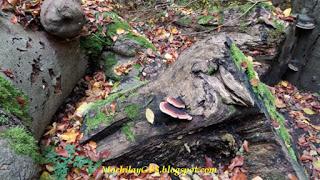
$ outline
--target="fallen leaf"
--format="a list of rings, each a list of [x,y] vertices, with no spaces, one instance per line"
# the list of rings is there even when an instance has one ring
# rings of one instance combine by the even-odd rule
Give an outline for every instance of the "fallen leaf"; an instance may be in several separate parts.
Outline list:
[[[260,176],[256,176],[251,180],[263,180]]]
[[[116,31],[117,34],[120,35],[126,32],[125,31],[125,30],[121,28],[118,28]]]
[[[16,98],[16,99],[20,106],[23,107],[26,105],[26,101],[23,97],[19,96],[17,97]]]
[[[289,180],[298,180],[298,178],[294,175],[290,173],[289,175],[288,173],[288,176]]]
[[[55,152],[59,155],[63,157],[67,157],[65,158],[69,157],[68,151],[60,147],[56,147],[55,150]]]
[[[10,20],[11,23],[16,24],[18,22],[18,18],[14,15],[13,15]]]
[[[212,159],[209,157],[208,158],[205,154],[205,166],[206,168],[210,168],[214,167]]]
[[[171,54],[167,53],[164,55],[164,58],[168,60],[172,60],[173,58],[173,56]]]
[[[89,144],[89,147],[93,150],[95,150],[97,146],[97,143],[93,141],[89,141],[88,146]]]
[[[280,82],[281,86],[286,87],[288,86],[288,82],[286,81],[282,81]]]
[[[242,145],[245,152],[249,152],[249,144],[247,140],[244,140],[243,145]]]
[[[241,167],[243,165],[244,161],[244,157],[240,156],[237,156],[233,159],[232,159],[231,163],[228,167],[228,169],[232,171],[235,167]]]
[[[312,161],[313,158],[311,158],[313,157],[307,154],[304,154],[300,156],[300,160],[303,161]]]
[[[318,160],[314,162],[313,163],[314,168],[318,171],[320,171],[320,160]]]
[[[70,131],[65,133],[61,135],[60,136],[61,139],[66,141],[68,143],[72,143],[76,141],[77,137],[79,134],[79,132],[75,132],[77,131],[73,129],[71,130]]]
[[[308,108],[304,108],[303,110],[305,114],[312,115],[316,114],[315,113],[312,109]]]
[[[110,155],[110,151],[106,150],[102,151],[99,153],[99,159],[105,159],[109,157]]]
[[[40,180],[49,180],[54,179],[50,174],[49,172],[45,171],[43,171],[40,177]]]
[[[288,8],[284,10],[283,13],[285,17],[286,17],[290,16],[292,9],[290,8]]]
[[[154,120],[155,116],[153,112],[150,108],[147,108],[145,113],[147,121],[152,124],[154,123]]]
[[[283,108],[287,107],[286,106],[286,105],[281,99],[277,98],[275,100],[275,106],[280,109]]]
[[[253,87],[257,87],[258,86],[260,82],[259,80],[260,79],[254,78],[250,80],[250,82]]]
[[[241,66],[243,69],[247,69],[248,65],[249,64],[245,61],[244,60],[241,64]]]
[[[232,176],[231,180],[247,180],[248,179],[246,175],[245,173],[244,175],[244,173],[240,171],[237,173],[233,176]]]

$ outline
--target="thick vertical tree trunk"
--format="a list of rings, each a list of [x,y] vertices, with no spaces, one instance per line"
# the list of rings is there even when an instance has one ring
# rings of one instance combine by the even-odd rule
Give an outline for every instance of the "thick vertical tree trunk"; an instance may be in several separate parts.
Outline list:
[[[274,83],[283,78],[288,80],[297,86],[302,89],[309,90],[317,92],[320,90],[320,77],[318,72],[320,67],[320,60],[319,62],[320,54],[320,41],[319,37],[320,31],[320,1],[318,0],[302,1],[304,0],[293,0],[292,3],[293,12],[295,15],[305,13],[312,18],[313,18],[316,26],[313,30],[302,30],[295,27],[295,24],[292,24],[287,34],[286,41],[283,46],[281,55],[279,57],[278,61],[274,64],[272,72],[270,74],[272,78],[266,81],[270,83]],[[293,70],[289,68],[291,63],[295,65],[298,68]]]

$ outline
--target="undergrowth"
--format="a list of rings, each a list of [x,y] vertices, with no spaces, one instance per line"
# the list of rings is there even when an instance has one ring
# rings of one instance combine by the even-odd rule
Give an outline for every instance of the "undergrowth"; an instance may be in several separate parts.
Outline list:
[[[54,147],[52,146],[47,147],[44,151],[44,156],[46,160],[45,164],[46,163],[50,163],[53,167],[53,175],[51,176],[50,174],[46,174],[46,177],[40,177],[41,180],[55,179],[59,180],[60,179],[65,179],[68,173],[69,169],[69,167],[74,167],[82,169],[83,167],[87,167],[86,169],[89,175],[93,174],[97,168],[101,166],[102,162],[103,161],[94,162],[90,159],[86,157],[82,156],[76,155],[75,146],[73,145],[67,144],[69,145],[66,145],[65,149],[68,153],[68,157],[60,156],[62,155],[57,154]]]

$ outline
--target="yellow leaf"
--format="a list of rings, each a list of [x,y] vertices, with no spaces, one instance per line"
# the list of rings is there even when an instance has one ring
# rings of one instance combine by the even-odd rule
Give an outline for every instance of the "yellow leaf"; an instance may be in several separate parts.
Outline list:
[[[288,8],[284,10],[283,13],[285,17],[286,17],[290,16],[291,12],[291,8]]]
[[[249,62],[253,62],[253,57],[252,56],[248,56],[247,59]]]
[[[286,106],[286,105],[281,99],[277,98],[276,97],[275,104],[277,108],[285,108]]]
[[[69,131],[61,135],[60,134],[60,139],[64,140],[68,143],[72,143],[75,142],[77,137],[79,133],[77,132],[73,129]]]
[[[316,114],[315,113],[314,111],[309,108],[304,108],[303,110],[305,114],[312,115]]]
[[[51,174],[46,171],[43,171],[43,172],[40,177],[40,180],[53,180],[54,178],[50,175]]]
[[[155,116],[152,110],[148,108],[147,108],[145,113],[147,121],[152,124],[154,123],[154,120]]]
[[[123,34],[124,32],[125,34],[125,30],[121,28],[120,28],[116,30],[116,33],[119,35]]]
[[[288,82],[286,81],[282,81],[280,82],[281,86],[286,87],[288,86]]]

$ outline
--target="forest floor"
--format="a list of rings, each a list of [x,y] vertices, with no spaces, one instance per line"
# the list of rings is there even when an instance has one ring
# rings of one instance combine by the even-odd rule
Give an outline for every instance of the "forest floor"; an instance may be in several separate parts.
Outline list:
[[[99,1],[85,0],[84,7],[89,22],[83,34],[89,34],[97,31],[98,24],[109,22],[104,19],[94,16],[95,12],[102,11],[117,11],[138,33],[143,34],[153,43],[157,50],[157,55],[150,51],[137,54],[137,62],[146,61],[160,55],[168,66],[177,60],[180,53],[197,41],[227,28],[227,23],[222,23],[221,7],[216,4],[211,6],[206,0],[201,3],[194,1],[177,5],[142,3],[117,4],[110,1]],[[164,174],[153,173],[136,175],[132,174],[105,174],[100,160],[108,156],[108,152],[96,153],[97,144],[91,141],[86,144],[79,144],[83,136],[80,131],[82,121],[78,114],[83,106],[89,101],[106,98],[111,91],[114,85],[102,71],[98,71],[86,75],[79,83],[72,94],[66,101],[65,105],[60,108],[55,117],[52,124],[42,138],[41,143],[45,149],[43,153],[48,162],[43,165],[42,179],[50,179],[52,174],[57,177],[72,179],[116,179],[120,177],[124,179],[165,179],[178,178]],[[276,105],[279,110],[286,118],[288,128],[292,136],[301,161],[311,177],[319,178],[320,166],[320,122],[319,118],[320,108],[320,97],[318,93],[302,92],[286,81],[282,81],[270,88],[276,97]],[[243,179],[247,179],[247,172],[243,153],[250,153],[250,142],[244,141],[236,157],[228,164],[217,164],[208,157],[204,157],[203,167],[217,167],[217,174],[204,174],[180,175],[179,179]],[[21,13],[26,10],[23,5],[18,6],[16,16],[12,16],[12,22],[34,27],[40,22],[35,18],[40,4],[32,6],[33,16]],[[288,12],[277,9],[273,12],[282,18],[290,19]],[[124,74],[131,70],[133,66],[122,66],[117,73]],[[250,3],[242,6],[244,15],[256,3]],[[254,61],[258,72],[262,68],[260,63]],[[288,173],[288,178],[292,180],[298,179],[293,175]],[[123,29],[117,29],[117,35],[125,33]],[[149,170],[158,165],[150,163]],[[183,19],[181,15],[188,15],[189,19]],[[255,176],[255,180],[262,179]],[[117,39],[116,35],[112,38]],[[258,52],[250,52],[254,54]]]

